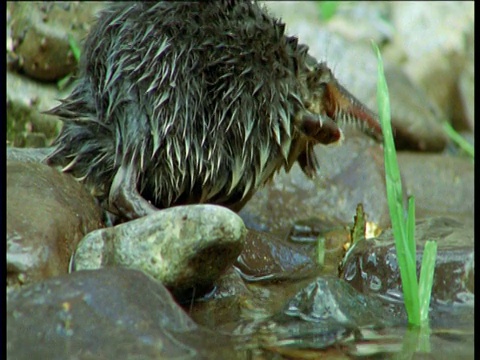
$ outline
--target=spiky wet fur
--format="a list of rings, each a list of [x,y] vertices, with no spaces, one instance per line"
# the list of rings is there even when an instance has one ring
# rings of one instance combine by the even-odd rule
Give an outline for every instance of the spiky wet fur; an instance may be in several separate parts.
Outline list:
[[[295,126],[295,117],[305,109],[304,104],[311,90],[306,79],[310,71],[306,63],[312,62],[305,45],[297,45],[297,38],[284,36],[284,24],[269,16],[258,4],[242,1],[215,1],[211,2],[147,3],[142,2],[113,4],[103,13],[86,41],[80,67],[80,79],[73,93],[51,112],[64,120],[63,130],[54,144],[57,148],[48,160],[50,164],[58,164],[85,182],[101,198],[106,198],[116,172],[122,164],[130,164],[138,170],[137,191],[158,208],[193,202],[211,202],[234,208],[282,167],[290,168],[301,151],[311,152],[312,148]]]

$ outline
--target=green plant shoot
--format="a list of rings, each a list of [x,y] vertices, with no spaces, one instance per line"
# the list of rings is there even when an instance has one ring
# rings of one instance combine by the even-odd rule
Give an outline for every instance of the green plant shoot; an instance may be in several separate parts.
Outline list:
[[[428,321],[428,312],[433,281],[433,275],[436,253],[436,243],[426,242],[422,264],[420,285],[417,280],[416,265],[415,220],[415,205],[413,196],[409,198],[407,216],[405,216],[401,178],[393,138],[390,117],[390,109],[388,89],[384,75],[383,62],[377,45],[372,42],[378,61],[378,76],[377,93],[379,116],[384,138],[384,152],[387,198],[397,253],[397,260],[399,265],[405,306],[410,324],[420,326]]]

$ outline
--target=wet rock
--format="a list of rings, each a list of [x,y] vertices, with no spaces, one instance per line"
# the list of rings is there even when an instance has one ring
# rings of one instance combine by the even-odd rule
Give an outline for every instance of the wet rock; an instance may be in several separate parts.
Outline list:
[[[74,270],[93,269],[109,266],[121,266],[141,270],[168,286],[177,290],[210,285],[234,262],[243,248],[246,229],[241,218],[231,211],[223,207],[211,205],[191,205],[189,206],[180,206],[158,211],[154,214],[110,228],[98,230],[87,235],[80,243],[75,253],[74,260]]]
[[[244,281],[238,271],[232,266],[218,279],[214,283],[214,291],[206,296],[202,299],[198,299],[201,301],[217,300],[221,300],[232,297],[241,297],[245,295],[249,291]]]
[[[433,287],[432,292],[432,304],[433,308],[446,304],[455,304],[473,306],[474,294],[474,234],[472,225],[465,225],[453,219],[444,217],[436,217],[418,221],[415,228],[417,247],[417,275],[418,277],[424,245],[427,240],[437,241],[437,254]],[[345,280],[361,293],[368,294],[374,294],[396,305],[402,297],[401,281],[396,252],[391,229],[384,231],[377,239],[365,240],[356,243],[347,254],[341,276]],[[432,316],[434,322],[436,317]]]
[[[415,195],[416,212],[417,218],[426,216],[439,215],[457,216],[463,218],[473,219],[474,209],[474,163],[468,158],[462,158],[436,154],[425,154],[405,152],[398,152],[398,159],[399,165],[405,184],[404,191],[408,196]]]
[[[320,175],[313,181],[305,177],[296,164],[289,173],[280,172],[271,183],[256,193],[240,214],[250,228],[265,231],[270,231],[282,237],[288,237],[293,226],[304,221],[323,223],[351,224],[353,220],[356,205],[363,202],[367,220],[376,224],[382,229],[390,226],[388,207],[386,201],[383,166],[383,149],[360,138],[352,138],[346,140],[341,147],[327,147],[317,146],[316,151],[320,164]],[[474,207],[474,167],[470,159],[462,159],[443,155],[399,152],[398,157],[405,188],[404,195],[416,195],[417,218],[431,215],[448,214],[471,218]]]
[[[337,147],[316,146],[315,150],[320,166],[320,174],[313,181],[305,176],[298,165],[294,165],[287,175],[283,170],[277,174],[273,181],[258,191],[239,214],[248,219],[249,223],[256,222],[255,228],[269,231],[284,238],[288,236],[293,224],[303,219],[317,219],[321,222],[326,221],[343,224],[348,224],[353,222],[357,204],[362,203],[368,220],[377,224],[383,229],[390,224],[386,199],[382,148],[371,140],[363,137],[348,137],[342,145]]]
[[[235,262],[235,266],[240,272],[242,277],[248,281],[259,281],[266,280],[271,281],[283,279],[291,279],[300,278],[312,273],[316,268],[314,256],[310,256],[300,247],[282,240],[266,232],[257,232],[253,230],[249,230],[246,239],[245,248]]]
[[[67,96],[66,90],[60,91],[53,85],[40,84],[26,77],[7,71],[7,144],[18,147],[44,147],[49,145],[61,128],[61,121],[56,117],[40,113],[58,105],[57,99]]]
[[[244,358],[245,354],[241,352],[235,352],[228,337],[207,330],[196,325],[175,302],[167,290],[158,282],[138,271],[127,269],[117,268],[92,271],[83,271],[52,279],[11,292],[7,298],[7,357],[14,359],[131,359],[207,359]]]
[[[7,234],[6,238],[7,260],[7,286],[26,284],[54,276],[67,273],[70,258],[75,248],[84,235],[89,232],[103,226],[102,217],[102,212],[95,202],[93,198],[73,177],[60,173],[54,169],[42,164],[7,161]]]
[[[406,328],[407,321],[405,312],[392,312],[391,308],[381,299],[372,294],[360,294],[349,284],[335,276],[322,276],[310,281],[284,303],[283,307],[272,316],[256,319],[239,321],[233,331],[237,335],[248,339],[250,348],[262,348],[263,358],[283,358],[282,355],[293,359],[344,358],[363,356],[373,356],[384,359],[403,357],[407,354],[420,354],[425,351],[425,346],[419,345],[422,339],[428,338],[427,344],[431,344],[431,358],[439,359],[448,358],[473,358],[473,307],[449,307],[441,310],[438,306],[432,318],[431,327],[426,327],[427,333],[420,335],[416,332]],[[403,303],[399,302],[398,307],[403,307]]]
[[[305,219],[295,222],[289,234],[289,240],[295,243],[315,243],[321,236],[325,237],[327,234],[348,231],[347,227],[343,224],[336,222],[329,222],[324,219],[324,221],[313,218],[311,219]],[[329,244],[329,248],[336,248],[342,245],[346,241],[345,237],[342,241],[334,241]]]
[[[35,79],[50,81],[60,79],[75,69],[77,64],[69,44],[68,35],[72,36],[80,44],[90,29],[94,19],[94,14],[105,5],[98,2],[92,3],[73,2],[69,3],[56,3],[40,2],[28,3],[18,2],[11,6],[11,31],[13,52],[17,55],[20,68],[27,74]]]

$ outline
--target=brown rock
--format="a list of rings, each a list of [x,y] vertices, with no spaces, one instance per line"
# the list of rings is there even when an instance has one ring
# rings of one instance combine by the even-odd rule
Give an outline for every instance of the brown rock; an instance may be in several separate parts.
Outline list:
[[[7,161],[7,285],[19,285],[36,281],[58,275],[67,273],[70,257],[77,244],[86,233],[103,226],[101,209],[95,204],[93,197],[72,177],[62,174],[54,169],[42,164]]]

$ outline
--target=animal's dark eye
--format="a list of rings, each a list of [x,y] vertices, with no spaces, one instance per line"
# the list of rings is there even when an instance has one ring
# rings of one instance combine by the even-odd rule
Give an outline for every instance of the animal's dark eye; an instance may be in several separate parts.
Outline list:
[[[331,70],[327,67],[325,63],[320,63],[318,64],[317,64],[314,71],[316,80],[317,80],[317,83],[322,84],[327,84],[331,82],[333,77]]]
[[[326,89],[327,85],[328,84],[324,82],[320,82],[318,85],[318,88],[322,90],[322,91]]]

